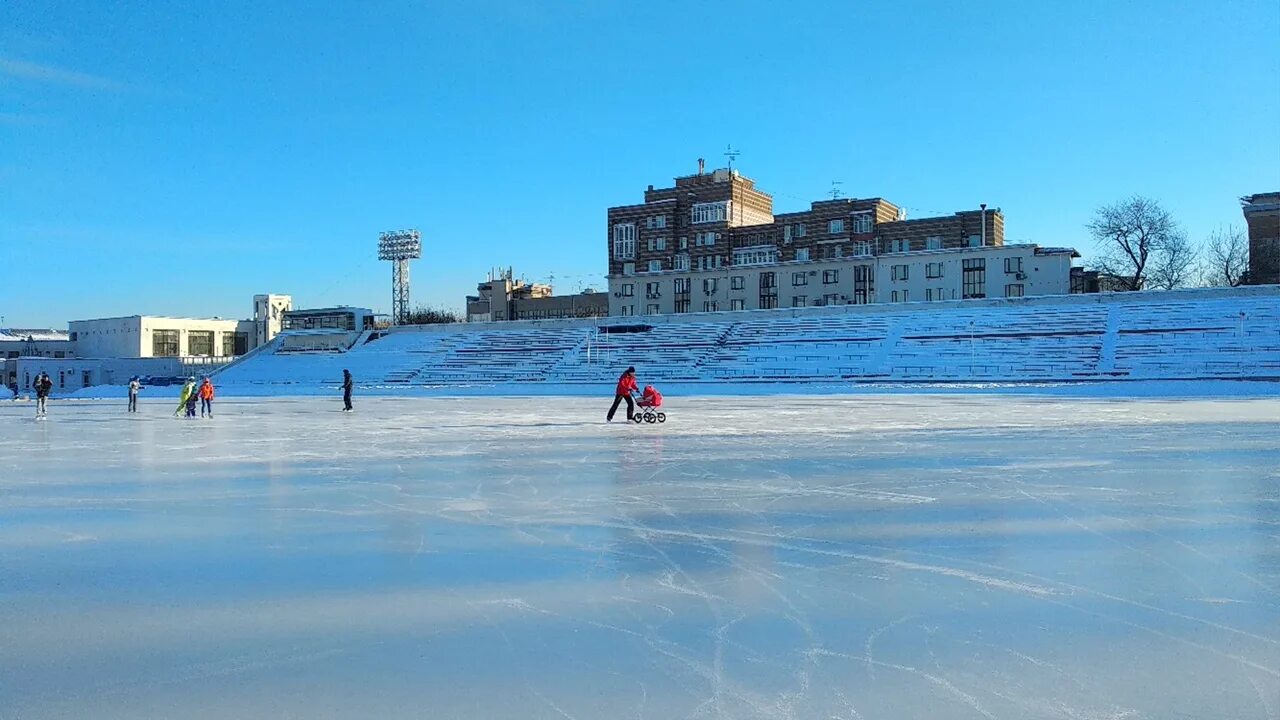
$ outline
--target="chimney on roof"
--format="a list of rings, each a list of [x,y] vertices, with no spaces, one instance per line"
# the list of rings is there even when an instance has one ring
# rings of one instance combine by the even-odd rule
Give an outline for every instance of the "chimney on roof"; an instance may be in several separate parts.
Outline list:
[[[705,158],[698,158],[698,175],[700,176],[704,174],[705,168]]]

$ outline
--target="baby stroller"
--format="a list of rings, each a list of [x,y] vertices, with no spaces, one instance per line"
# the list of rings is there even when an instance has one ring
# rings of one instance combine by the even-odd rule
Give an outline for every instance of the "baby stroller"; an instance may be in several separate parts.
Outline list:
[[[664,423],[666,419],[666,414],[658,410],[662,403],[662,395],[651,384],[644,387],[643,393],[636,401],[639,411],[635,412],[632,419],[636,423],[646,422],[651,423]]]

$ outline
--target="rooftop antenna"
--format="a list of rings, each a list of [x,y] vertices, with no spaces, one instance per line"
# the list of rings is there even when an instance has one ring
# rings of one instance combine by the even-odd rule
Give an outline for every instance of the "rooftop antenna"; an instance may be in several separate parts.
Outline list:
[[[739,151],[733,149],[731,145],[728,145],[724,154],[728,161],[728,169],[732,172],[734,160],[740,155]]]
[[[831,189],[829,192],[833,200],[840,198],[841,194],[839,187],[842,183],[842,181],[837,181],[833,180],[831,183]]]

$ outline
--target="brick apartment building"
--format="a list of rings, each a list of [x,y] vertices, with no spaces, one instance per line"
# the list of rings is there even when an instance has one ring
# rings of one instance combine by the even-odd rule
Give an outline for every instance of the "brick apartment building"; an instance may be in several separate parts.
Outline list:
[[[1249,245],[1249,267],[1248,280],[1249,284],[1273,284],[1280,283],[1280,192],[1254,194],[1241,198],[1242,208],[1248,229]]]
[[[1003,216],[999,209],[968,210],[941,217],[908,219],[899,207],[881,198],[824,200],[811,203],[809,210],[774,215],[771,196],[757,189],[753,181],[732,170],[703,172],[676,178],[674,187],[646,190],[643,203],[608,209],[609,303],[611,316],[735,310],[1069,293],[1072,250],[1021,245],[1005,246]]]

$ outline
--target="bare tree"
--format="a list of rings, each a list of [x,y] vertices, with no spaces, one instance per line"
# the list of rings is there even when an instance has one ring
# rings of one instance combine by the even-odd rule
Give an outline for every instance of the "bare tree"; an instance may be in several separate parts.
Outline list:
[[[1249,247],[1247,238],[1242,230],[1234,225],[1226,228],[1220,228],[1211,234],[1204,245],[1202,279],[1203,285],[1236,287],[1245,283],[1248,279],[1249,261]]]
[[[1127,290],[1142,290],[1151,280],[1156,287],[1177,287],[1189,281],[1195,258],[1194,249],[1172,216],[1154,200],[1137,195],[1127,200],[1099,208],[1087,226],[1099,249],[1096,263],[1100,270],[1119,279]]]
[[[1199,271],[1198,263],[1199,251],[1189,240],[1185,232],[1180,229],[1175,229],[1156,247],[1148,267],[1148,286],[1158,289],[1167,290],[1193,285]]]

